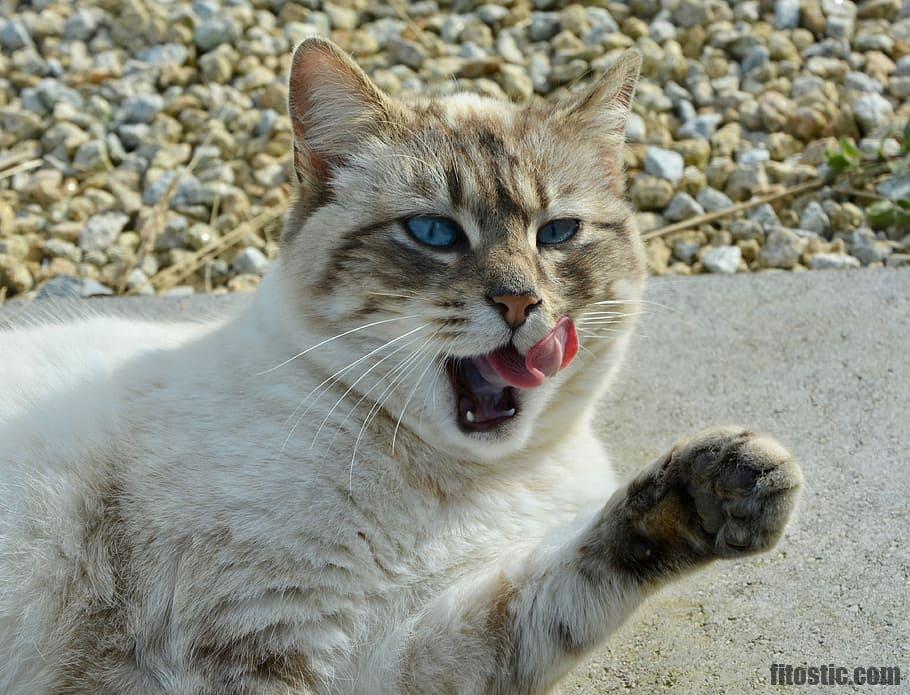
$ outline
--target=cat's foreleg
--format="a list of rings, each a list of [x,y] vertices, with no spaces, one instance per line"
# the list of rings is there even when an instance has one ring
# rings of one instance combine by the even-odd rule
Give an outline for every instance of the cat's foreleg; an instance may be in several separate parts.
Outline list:
[[[386,652],[394,689],[401,692],[546,693],[569,669],[613,632],[652,589],[716,558],[730,558],[767,550],[778,540],[794,505],[802,474],[792,458],[775,440],[736,428],[718,428],[681,443],[651,465],[576,530],[565,530],[557,543],[547,543],[529,556],[446,591],[402,629],[400,646]]]

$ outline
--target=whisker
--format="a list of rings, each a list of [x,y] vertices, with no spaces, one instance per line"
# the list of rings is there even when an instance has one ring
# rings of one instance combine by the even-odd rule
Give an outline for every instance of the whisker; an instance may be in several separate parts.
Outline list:
[[[296,355],[273,367],[261,372],[256,373],[255,376],[261,376],[272,372],[286,365],[304,355],[337,339],[357,332],[372,327],[392,322],[410,319],[419,317],[417,315],[409,315],[409,316],[390,318],[372,322],[344,332],[322,341],[304,350]]]
[[[386,355],[373,364],[358,377],[336,401],[323,420],[317,429],[309,448],[313,448],[322,430],[337,408],[356,386],[361,381],[365,378],[376,368],[402,350],[420,339],[419,335],[418,337],[406,342],[398,347],[390,353]],[[430,337],[427,342],[433,337]]]
[[[439,378],[445,371],[445,365],[441,364],[439,369],[435,373],[433,378],[430,383],[428,388],[425,393],[418,419],[418,425],[422,424],[422,420],[428,400],[429,394],[433,392],[434,398],[434,405],[435,403],[435,389]],[[451,341],[450,341],[446,343],[447,347]]]
[[[625,323],[623,319],[609,318],[603,318],[601,319],[592,319],[587,321],[579,322],[578,325],[588,327],[602,325],[622,325]]]
[[[287,418],[286,423],[290,421],[298,411],[314,393],[318,392],[324,386],[345,372],[384,348],[394,343],[410,334],[431,324],[427,323],[417,329],[397,337],[387,342],[368,353],[356,359],[345,367],[337,371],[325,379],[304,397],[289,417]],[[305,416],[312,404],[311,403],[301,417]]]
[[[353,482],[353,471],[359,444],[367,427],[378,414],[385,402],[410,373],[414,371],[420,362],[418,357],[409,366],[393,383],[388,386],[384,394],[388,393],[383,400],[377,400],[371,408],[364,420],[354,444],[349,473],[349,494],[353,494],[352,488]]]
[[[594,305],[637,305],[635,304],[655,306],[672,312],[678,312],[678,310],[669,306],[652,300],[642,299],[636,300],[605,300],[597,302],[593,302]]]
[[[335,434],[328,447],[328,451],[332,448],[343,427],[363,401],[377,388],[384,382],[381,378],[365,392],[348,412],[344,419],[337,425]],[[389,373],[385,375],[385,379],[392,379],[391,384],[394,384],[399,374],[408,368],[414,359],[418,357],[423,347],[423,346],[411,353],[395,366]],[[391,386],[387,387],[376,400],[382,399]],[[371,405],[371,409],[375,402]]]
[[[442,352],[441,346],[429,361],[418,379],[413,386],[398,418],[393,434],[391,446],[392,455],[394,454],[397,435],[406,410],[409,404],[413,398],[419,386],[429,369],[436,361]]]
[[[417,294],[403,294],[388,292],[370,291],[365,294],[380,296],[383,296],[396,298],[407,299],[418,299],[423,298]]]
[[[293,417],[306,400],[328,383],[339,376],[352,367],[392,344],[430,325],[427,323],[393,339],[378,347],[353,362],[325,379],[306,396],[304,398],[288,419],[288,421]],[[282,447],[283,452],[297,427],[315,403],[315,401],[308,405],[306,409],[297,419],[291,430],[288,434]]]

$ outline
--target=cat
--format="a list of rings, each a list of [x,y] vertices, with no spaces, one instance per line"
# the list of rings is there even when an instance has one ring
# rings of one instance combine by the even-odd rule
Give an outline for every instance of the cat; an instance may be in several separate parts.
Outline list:
[[[406,100],[385,96],[349,57],[327,40],[309,39],[296,48],[290,72],[289,103],[299,195],[286,220],[281,253],[256,294],[233,314],[196,323],[163,323],[99,316],[10,328],[0,334],[0,687],[3,693],[545,693],[612,633],[653,590],[717,558],[739,557],[770,548],[781,536],[802,484],[799,466],[776,440],[736,427],[718,427],[682,441],[627,484],[618,484],[591,423],[594,407],[619,366],[640,306],[646,272],[642,243],[624,195],[623,138],[641,59],[628,51],[588,90],[556,105],[507,103],[467,94]]]

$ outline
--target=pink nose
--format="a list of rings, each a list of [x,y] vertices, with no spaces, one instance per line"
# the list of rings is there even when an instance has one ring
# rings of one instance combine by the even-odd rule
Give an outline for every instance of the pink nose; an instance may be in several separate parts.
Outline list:
[[[522,294],[520,295],[499,295],[491,297],[492,301],[500,306],[505,321],[511,328],[516,328],[522,325],[525,321],[530,310],[535,306],[540,303],[540,299],[532,294]]]

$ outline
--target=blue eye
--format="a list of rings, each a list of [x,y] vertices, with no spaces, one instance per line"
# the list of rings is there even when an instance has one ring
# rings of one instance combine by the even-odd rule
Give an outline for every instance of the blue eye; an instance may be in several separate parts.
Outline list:
[[[405,224],[411,235],[417,240],[431,247],[446,248],[454,246],[459,240],[462,234],[460,227],[454,221],[444,217],[434,216],[416,216],[406,220]]]
[[[557,219],[549,222],[540,227],[537,234],[537,239],[540,244],[549,245],[554,245],[563,243],[574,237],[579,228],[579,221],[575,219]]]

